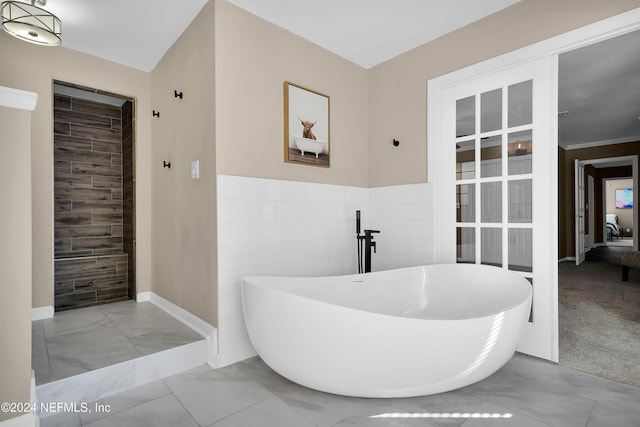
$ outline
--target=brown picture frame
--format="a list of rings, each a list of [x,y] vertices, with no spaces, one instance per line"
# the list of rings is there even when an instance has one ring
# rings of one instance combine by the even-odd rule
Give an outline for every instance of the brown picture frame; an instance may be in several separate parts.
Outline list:
[[[290,82],[285,81],[283,85],[284,95],[284,161],[286,162],[330,168],[330,96],[321,93]]]

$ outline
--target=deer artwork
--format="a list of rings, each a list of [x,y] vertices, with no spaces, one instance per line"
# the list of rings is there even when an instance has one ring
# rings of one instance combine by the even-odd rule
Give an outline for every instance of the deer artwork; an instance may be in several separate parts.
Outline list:
[[[303,127],[302,137],[305,138],[315,140],[317,139],[315,135],[313,133],[311,129],[317,122],[318,121],[312,122],[306,120],[302,120],[298,115],[298,118],[300,121]]]

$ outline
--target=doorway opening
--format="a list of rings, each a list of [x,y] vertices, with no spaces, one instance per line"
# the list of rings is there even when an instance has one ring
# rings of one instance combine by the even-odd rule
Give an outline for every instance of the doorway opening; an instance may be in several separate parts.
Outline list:
[[[634,183],[632,176],[628,176],[623,178],[604,179],[602,187],[605,213],[605,225],[604,234],[607,246],[633,247],[636,239],[634,232],[635,206],[633,203]]]
[[[622,280],[621,253],[638,249],[637,229],[638,225],[637,205],[638,159],[640,152],[640,121],[637,106],[640,101],[640,86],[634,77],[640,72],[640,58],[626,56],[640,43],[640,31],[635,31],[563,53],[559,55],[558,99],[559,187],[559,251],[558,284],[560,365],[636,386],[640,386],[640,369],[636,368],[635,359],[640,347],[637,337],[640,332],[638,325],[640,297],[638,286],[640,272],[633,272],[628,283]]]
[[[634,207],[638,201],[638,195],[634,193],[633,188],[638,176],[638,154],[634,155],[584,160],[589,155],[580,150],[575,154],[569,148],[568,159],[574,158],[575,165],[574,172],[575,176],[573,192],[575,203],[574,208],[574,249],[575,257],[569,256],[564,260],[574,259],[579,266],[585,259],[585,254],[591,250],[603,246],[619,246],[637,250],[638,240],[632,231],[638,227],[638,219]],[[608,150],[605,146],[601,150]],[[568,167],[568,162],[563,166]]]
[[[135,100],[129,97],[59,81],[53,81],[54,171],[54,308],[58,311],[132,299],[136,293],[135,256]]]

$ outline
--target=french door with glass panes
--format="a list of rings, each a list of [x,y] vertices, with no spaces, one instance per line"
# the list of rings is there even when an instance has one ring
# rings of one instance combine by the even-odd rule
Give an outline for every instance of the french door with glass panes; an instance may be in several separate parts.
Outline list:
[[[558,357],[557,316],[557,280],[556,235],[553,217],[556,213],[555,191],[551,191],[551,175],[557,168],[557,144],[551,133],[553,116],[552,76],[555,61],[549,58],[477,78],[442,91],[442,140],[437,153],[445,166],[440,166],[443,176],[434,178],[440,182],[443,206],[438,207],[443,222],[447,224],[445,251],[455,252],[455,262],[491,265],[514,271],[528,279],[534,289],[531,315],[518,351],[555,361]],[[453,256],[444,257],[453,262]]]

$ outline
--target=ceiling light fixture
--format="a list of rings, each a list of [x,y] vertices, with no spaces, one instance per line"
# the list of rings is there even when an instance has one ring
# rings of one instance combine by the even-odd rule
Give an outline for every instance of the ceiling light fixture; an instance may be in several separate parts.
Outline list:
[[[2,27],[9,34],[19,39],[39,45],[48,46],[57,46],[61,44],[61,21],[56,16],[36,5],[44,6],[47,0],[31,0],[31,4],[18,1],[4,1],[1,5]]]

